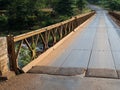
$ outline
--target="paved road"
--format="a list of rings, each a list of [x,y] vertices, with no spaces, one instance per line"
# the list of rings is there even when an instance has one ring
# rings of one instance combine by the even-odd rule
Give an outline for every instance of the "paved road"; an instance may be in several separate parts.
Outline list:
[[[94,6],[90,6],[97,11],[97,14],[90,20],[88,24],[84,26],[77,31],[68,39],[60,46],[57,48],[45,58],[36,65],[30,72],[35,73],[42,73],[57,74],[61,74],[61,75],[65,73],[73,75],[74,74],[81,74],[86,73],[84,74],[88,77],[101,77],[114,78],[118,78],[120,75],[120,71],[119,73],[120,67],[120,38],[118,34],[119,28],[111,19],[107,14],[107,12],[98,7]],[[49,69],[51,71],[48,71],[48,67]]]

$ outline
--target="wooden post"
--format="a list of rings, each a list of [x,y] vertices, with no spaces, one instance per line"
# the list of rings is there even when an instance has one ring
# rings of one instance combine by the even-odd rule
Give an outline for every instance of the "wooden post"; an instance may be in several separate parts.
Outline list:
[[[10,66],[10,70],[15,71],[16,75],[18,72],[17,67],[17,63],[16,59],[15,50],[14,39],[13,35],[8,35],[7,38],[8,50],[9,62]]]
[[[46,31],[44,35],[44,41],[45,39],[44,48],[45,51],[49,48],[48,43],[48,36],[49,38],[47,28]]]
[[[78,18],[77,17],[73,17],[75,18],[74,23],[75,28],[79,26],[78,22]]]

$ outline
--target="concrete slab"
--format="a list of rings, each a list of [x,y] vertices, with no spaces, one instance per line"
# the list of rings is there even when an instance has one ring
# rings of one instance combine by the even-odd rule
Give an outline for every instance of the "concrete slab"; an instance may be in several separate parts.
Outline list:
[[[113,52],[114,62],[115,60],[115,66],[118,73],[119,79],[120,77],[120,52]]]
[[[102,68],[111,69],[115,69],[113,58],[111,52],[107,51],[93,51],[90,59],[89,68]]]
[[[120,78],[120,69],[117,70],[118,76],[119,80]]]
[[[107,77],[118,78],[114,63],[113,58],[111,52],[107,51],[93,51],[91,57],[87,72],[87,76],[91,76],[95,77],[93,76],[98,77]]]
[[[120,39],[117,33],[115,28],[108,28],[108,33],[109,41],[111,46],[111,50],[114,51],[120,51]]]
[[[111,24],[109,23],[111,22],[106,21],[107,17],[106,19],[106,15],[104,11],[102,16],[100,16],[100,20],[97,31],[96,32],[95,38],[94,41],[91,55],[90,60],[90,64],[89,62],[88,69],[86,75],[86,76],[99,77],[114,78],[118,78],[118,76],[116,70],[116,66],[114,64],[114,58],[111,51],[112,51],[111,45],[110,42],[112,43],[116,42],[114,41],[116,40],[112,41],[113,39],[113,37],[117,38],[115,37],[116,36],[113,36],[117,34],[115,32],[110,30],[108,32],[108,28],[107,23]],[[113,34],[114,34],[114,35],[110,35]]]
[[[118,74],[117,76],[116,70],[112,69],[107,69],[101,68],[103,69],[97,68],[89,68],[86,73],[86,77],[93,77],[106,78],[111,78],[115,79],[113,78],[118,79]]]
[[[82,78],[79,76],[60,76],[48,75],[32,74],[22,74],[24,75],[20,75],[6,82],[2,83],[0,83],[0,90],[119,90],[120,88],[120,80],[114,79],[97,78]]]
[[[62,67],[74,67],[87,69],[87,67],[89,60],[90,54],[90,50],[72,50],[68,57],[67,56],[65,63],[64,61],[63,65],[60,66]]]
[[[114,60],[115,66],[119,77],[120,79],[120,39],[117,33],[115,28],[109,28],[108,31],[109,42],[110,42],[112,53]]]
[[[92,34],[86,35],[85,34],[82,38],[78,38],[75,40],[74,41],[71,45],[72,49],[80,49],[91,50],[92,48],[93,41],[94,37],[95,34],[93,32]]]
[[[80,75],[85,73],[85,69],[83,68],[78,67],[80,68],[73,67],[75,68],[69,67],[55,67],[41,66],[37,66],[33,67],[30,71],[29,69],[28,73],[39,74],[45,74],[54,75],[67,76],[71,76]]]
[[[93,49],[91,50],[96,51],[110,51],[110,46],[108,41],[107,38],[104,38],[104,39],[96,37],[94,40],[94,42]]]

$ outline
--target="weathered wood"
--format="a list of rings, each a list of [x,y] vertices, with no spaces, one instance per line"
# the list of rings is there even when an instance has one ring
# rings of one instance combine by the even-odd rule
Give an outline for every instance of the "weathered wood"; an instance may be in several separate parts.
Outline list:
[[[8,35],[10,36],[7,36],[8,50],[9,59],[10,65],[10,69],[16,72],[17,74],[17,66],[16,55],[15,50],[14,37],[12,35]]]

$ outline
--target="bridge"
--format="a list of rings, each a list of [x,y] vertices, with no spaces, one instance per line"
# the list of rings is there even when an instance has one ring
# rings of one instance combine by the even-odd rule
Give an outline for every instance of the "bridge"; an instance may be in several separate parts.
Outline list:
[[[14,77],[0,84],[0,90],[57,90],[119,90],[120,86],[120,80],[119,82],[120,76],[120,26],[115,24],[119,22],[119,15],[110,11],[108,15],[107,11],[100,8],[96,6],[91,6],[97,12],[92,12],[78,16],[73,17],[66,21],[50,26],[34,31],[17,36],[10,35],[7,37],[8,45],[9,64],[10,70],[15,72],[15,73],[20,75]],[[27,60],[28,62],[23,61]]]

